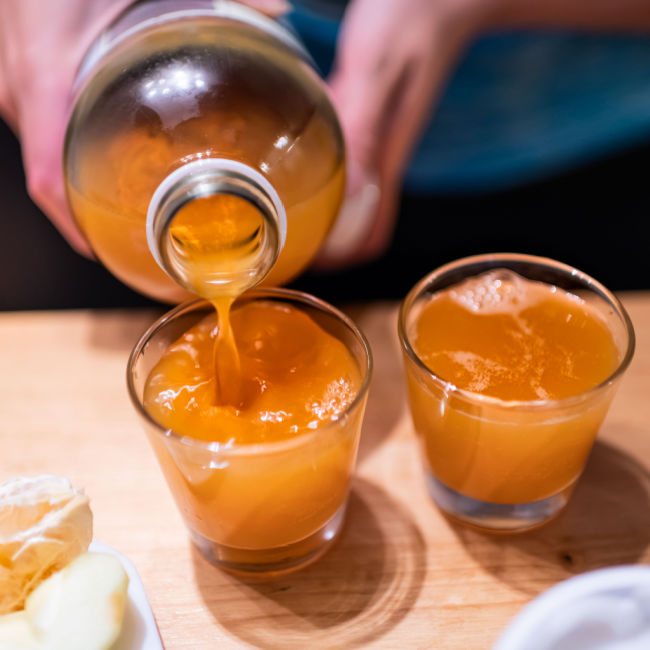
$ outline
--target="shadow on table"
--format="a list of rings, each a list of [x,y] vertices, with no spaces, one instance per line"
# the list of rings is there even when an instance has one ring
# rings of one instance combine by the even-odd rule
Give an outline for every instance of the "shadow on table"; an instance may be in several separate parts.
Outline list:
[[[299,572],[265,582],[236,578],[214,567],[193,547],[195,580],[205,604],[216,620],[224,629],[245,642],[264,648],[315,647],[349,647],[366,643],[383,635],[400,621],[413,606],[421,589],[426,569],[426,555],[424,539],[408,513],[390,499],[382,489],[369,482],[358,479],[353,482],[344,530],[335,546],[322,558]]]
[[[634,563],[643,557],[650,542],[650,473],[631,456],[604,442],[596,442],[585,470],[564,512],[555,520],[536,530],[514,536],[490,536],[454,523],[454,531],[467,550],[487,571],[518,590],[534,596],[556,582],[577,574],[609,566]]]
[[[397,337],[397,303],[393,302],[373,303],[371,307],[364,305],[343,306],[342,309],[364,333],[368,340],[373,354],[373,371],[359,449],[359,462],[363,461],[368,456],[383,442],[406,412],[405,382],[400,349]]]

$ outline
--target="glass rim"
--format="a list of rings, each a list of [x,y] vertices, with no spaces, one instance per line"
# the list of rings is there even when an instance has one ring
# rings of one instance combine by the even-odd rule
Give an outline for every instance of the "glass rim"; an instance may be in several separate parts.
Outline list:
[[[152,426],[158,435],[167,440],[171,439],[185,446],[219,454],[246,455],[266,454],[285,451],[292,448],[301,446],[326,435],[332,428],[336,427],[356,409],[365,398],[369,388],[373,367],[373,360],[370,346],[364,334],[348,316],[332,305],[308,293],[296,290],[283,288],[257,288],[246,292],[235,300],[234,305],[240,300],[260,298],[279,298],[309,306],[322,311],[335,318],[346,326],[361,345],[366,358],[365,364],[359,364],[362,375],[362,381],[355,397],[335,419],[325,423],[313,431],[306,431],[285,440],[249,444],[201,440],[184,435],[163,426],[148,413],[138,395],[134,380],[134,367],[145,347],[155,334],[182,315],[205,308],[214,309],[210,302],[202,298],[193,299],[180,304],[165,313],[153,322],[140,337],[132,349],[127,362],[126,371],[127,388],[130,399],[139,416]]]
[[[436,383],[443,387],[445,391],[466,401],[502,408],[539,410],[570,406],[581,402],[591,395],[601,391],[619,378],[625,371],[633,358],[636,340],[633,324],[625,308],[616,295],[588,274],[572,266],[547,257],[517,253],[487,253],[460,258],[438,267],[419,280],[411,289],[401,303],[398,315],[398,335],[401,347],[413,363]],[[510,262],[527,263],[556,270],[580,281],[587,287],[595,289],[598,295],[610,303],[615,309],[623,324],[627,337],[627,347],[623,356],[616,368],[608,377],[594,386],[577,394],[561,398],[529,400],[506,400],[460,388],[453,383],[440,377],[419,358],[409,339],[406,329],[406,317],[416,300],[434,280],[443,276],[449,272],[463,267],[482,262],[499,264]]]

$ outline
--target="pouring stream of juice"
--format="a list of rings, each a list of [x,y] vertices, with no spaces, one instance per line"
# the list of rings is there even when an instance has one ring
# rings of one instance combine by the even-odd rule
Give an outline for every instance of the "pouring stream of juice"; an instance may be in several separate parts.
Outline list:
[[[216,383],[215,404],[239,407],[243,400],[241,366],[230,318],[230,308],[238,296],[257,282],[256,267],[259,261],[260,250],[264,245],[265,218],[251,202],[232,194],[216,194],[194,200],[182,207],[175,216],[169,228],[169,236],[176,258],[181,260],[186,285],[199,295],[212,303],[216,310],[218,318],[218,329],[215,336],[213,353]]]

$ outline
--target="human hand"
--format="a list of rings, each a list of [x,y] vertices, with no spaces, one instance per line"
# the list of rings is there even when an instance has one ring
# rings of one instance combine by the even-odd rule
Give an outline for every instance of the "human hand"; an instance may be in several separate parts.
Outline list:
[[[329,81],[332,99],[338,111],[347,144],[348,174],[348,197],[339,218],[316,263],[317,268],[333,268],[354,265],[377,257],[388,247],[394,228],[402,178],[410,156],[442,85],[469,39],[478,31],[497,0],[381,0],[353,0],[343,18],[334,69]]]

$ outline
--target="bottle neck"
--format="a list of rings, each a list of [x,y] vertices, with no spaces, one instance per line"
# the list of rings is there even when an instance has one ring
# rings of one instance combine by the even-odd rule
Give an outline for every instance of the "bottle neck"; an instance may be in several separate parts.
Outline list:
[[[149,204],[146,223],[148,246],[155,260],[170,277],[184,288],[202,297],[212,300],[222,297],[234,297],[258,284],[272,268],[284,244],[286,236],[286,214],[279,196],[269,181],[257,171],[245,164],[226,159],[208,158],[187,163],[167,176],[156,189]]]

